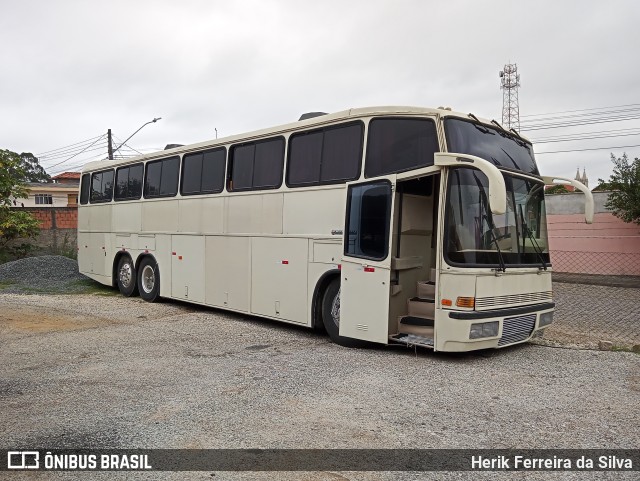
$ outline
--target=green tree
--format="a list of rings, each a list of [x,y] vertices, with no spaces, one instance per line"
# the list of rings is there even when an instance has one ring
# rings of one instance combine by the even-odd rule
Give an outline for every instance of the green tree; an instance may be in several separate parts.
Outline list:
[[[9,242],[21,238],[25,239],[36,236],[39,231],[39,222],[28,212],[10,208],[15,198],[24,198],[28,195],[24,184],[29,177],[28,165],[26,168],[21,156],[8,150],[0,150],[0,254],[7,254]],[[21,246],[11,248],[16,251],[25,251],[25,243]]]
[[[548,188],[545,190],[545,194],[560,194],[567,193],[570,191],[564,186],[566,185],[558,184]]]
[[[30,153],[21,153],[19,155],[24,173],[24,182],[39,182],[48,183],[52,181],[50,176],[39,163],[37,157]]]
[[[625,152],[621,158],[617,158],[611,153],[611,160],[614,165],[613,171],[607,184],[612,191],[609,195],[605,207],[612,210],[613,214],[625,222],[632,222],[640,225],[640,159],[636,158],[630,162]],[[606,183],[601,178],[598,183]]]

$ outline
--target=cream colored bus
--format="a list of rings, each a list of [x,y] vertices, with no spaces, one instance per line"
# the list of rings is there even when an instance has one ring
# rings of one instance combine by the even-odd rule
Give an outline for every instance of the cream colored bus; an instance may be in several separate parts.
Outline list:
[[[121,161],[92,162],[84,167],[81,183],[78,234],[79,271],[103,284],[117,286],[124,296],[137,295],[150,302],[164,297],[311,327],[324,327],[333,341],[346,346],[365,342],[419,345],[441,351],[462,351],[501,347],[528,341],[552,322],[554,308],[545,214],[544,185],[555,179],[539,176],[531,142],[491,121],[444,109],[386,107],[353,109],[332,114],[315,115],[287,125],[168,150]],[[594,213],[591,194],[582,184],[566,179],[554,180],[572,184],[585,193],[587,223]]]

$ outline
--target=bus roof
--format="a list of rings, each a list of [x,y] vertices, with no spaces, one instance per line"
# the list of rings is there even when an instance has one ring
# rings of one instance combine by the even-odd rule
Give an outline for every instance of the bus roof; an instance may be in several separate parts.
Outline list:
[[[476,117],[472,118],[470,114],[453,111],[449,108],[430,108],[410,106],[379,106],[355,108],[317,116],[311,118],[277,126],[182,146],[171,149],[163,150],[125,159],[92,161],[83,166],[82,171],[101,170],[107,168],[176,155],[179,155],[208,148],[213,148],[231,143],[254,140],[264,137],[282,134],[306,128],[318,127],[338,121],[381,115],[439,115],[443,117],[455,117],[467,119],[475,119],[494,128],[496,124],[491,124],[490,120]]]

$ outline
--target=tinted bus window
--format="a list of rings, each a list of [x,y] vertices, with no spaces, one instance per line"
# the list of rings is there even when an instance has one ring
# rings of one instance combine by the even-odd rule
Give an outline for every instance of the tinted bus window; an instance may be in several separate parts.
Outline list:
[[[223,191],[224,181],[224,174],[226,155],[226,151],[224,148],[211,151],[201,152],[185,155],[183,159],[181,195],[191,195],[209,193],[217,193]]]
[[[347,228],[344,241],[344,253],[348,256],[380,260],[385,259],[388,255],[391,209],[391,185],[388,181],[362,184],[349,187],[347,198],[347,218],[346,222]]]
[[[231,147],[230,160],[230,190],[236,191],[241,190],[266,189],[276,188],[281,185],[284,159],[284,140],[282,137],[274,139]]]
[[[90,203],[100,203],[112,201],[114,170],[107,170],[109,171],[96,172],[91,175],[91,184]]]
[[[146,168],[144,191],[144,197],[148,198],[174,196],[177,194],[179,171],[179,157],[173,157],[147,163]]]
[[[88,203],[89,199],[90,187],[90,174],[84,174],[81,179],[80,200],[80,204],[84,205]]]
[[[365,172],[365,177],[370,177],[406,171],[412,169],[430,166],[434,164],[434,153],[439,151],[438,141],[435,122],[430,119],[381,118],[370,121],[369,128]]]
[[[289,143],[289,154],[287,176],[287,184],[292,187],[296,186],[341,183],[359,178],[362,151],[363,123],[352,124],[296,134],[291,137]]]
[[[532,174],[538,175],[539,172],[534,158],[532,144],[508,132],[462,119],[448,118],[444,122],[449,151],[473,155],[483,158],[497,166],[521,171]]]
[[[116,183],[115,187],[114,200],[130,200],[139,199],[142,194],[142,186],[144,165],[141,163],[130,166],[119,168],[116,172]]]

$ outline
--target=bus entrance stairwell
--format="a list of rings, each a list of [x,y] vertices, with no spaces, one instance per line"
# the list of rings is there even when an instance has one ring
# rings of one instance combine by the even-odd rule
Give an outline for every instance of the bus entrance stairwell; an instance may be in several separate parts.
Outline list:
[[[440,175],[431,175],[397,182],[397,189],[393,231],[392,286],[390,304],[390,316],[391,320],[390,341],[408,344],[416,344],[432,348],[434,344],[435,333],[436,277],[437,201],[439,190]]]

